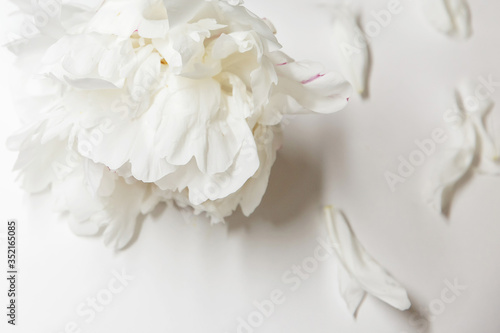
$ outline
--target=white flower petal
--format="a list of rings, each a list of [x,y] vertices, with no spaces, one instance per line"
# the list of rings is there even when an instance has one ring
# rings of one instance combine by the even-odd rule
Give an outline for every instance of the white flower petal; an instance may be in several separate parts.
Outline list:
[[[86,177],[82,165],[71,169],[71,172],[65,175],[59,180],[52,185],[52,192],[59,202],[59,209],[70,214],[72,223],[70,225],[71,229],[77,234],[85,236],[95,235],[100,230],[100,225],[91,220],[93,216],[105,209],[105,203],[98,197],[92,194],[87,187],[81,185],[85,184]]]
[[[477,95],[478,82],[468,80],[460,83],[457,87],[455,94],[459,120],[451,125],[449,144],[435,169],[426,194],[430,205],[439,212],[448,215],[453,195],[457,185],[466,175],[474,169],[481,173],[500,175],[500,166],[497,149],[493,140],[487,132],[484,123],[484,119],[491,110],[493,103],[489,96],[480,99]]]
[[[350,226],[341,211],[330,206],[325,207],[325,216],[333,248],[335,251],[342,267],[347,274],[342,278],[343,286],[341,291],[343,296],[347,297],[345,300],[349,307],[350,311],[354,313],[360,303],[361,293],[357,286],[369,294],[376,297],[394,307],[400,310],[407,310],[411,305],[406,292],[404,288],[393,278],[377,263],[372,259],[359,242],[353,233]],[[348,281],[349,278],[353,280],[352,282]]]
[[[62,6],[60,12],[60,19],[62,27],[72,34],[84,33],[87,25],[104,1],[105,0],[61,0]],[[54,4],[58,3],[55,0],[53,3]],[[47,2],[51,4],[51,1]]]
[[[42,143],[43,138],[40,134],[45,127],[47,123],[37,123],[29,127],[25,130],[8,139],[7,146],[11,149],[20,151],[16,162],[14,166],[14,170],[23,171],[19,174],[22,179],[22,185],[25,190],[31,193],[39,192],[47,188],[52,182],[56,180],[59,172],[66,172],[70,169],[67,165],[66,159],[68,150],[66,141],[58,138],[53,138]]]
[[[183,23],[191,20],[205,3],[205,0],[165,0],[164,2],[167,10],[170,28],[173,28]]]
[[[333,34],[335,42],[338,47],[338,51],[339,55],[338,59],[341,70],[348,80],[362,97],[366,97],[368,90],[368,80],[370,68],[370,51],[367,39],[358,24],[356,16],[345,6],[336,6],[333,11]]]
[[[207,63],[205,55],[205,40],[211,37],[213,31],[221,29],[224,25],[217,24],[216,20],[212,19],[203,19],[195,23],[187,25],[181,25],[173,28],[166,39],[154,39],[153,44],[169,65],[173,73],[180,74],[194,78],[201,77],[210,77],[216,75],[220,70],[220,66],[217,62]],[[206,73],[199,73],[200,64],[204,64],[208,67],[214,68]]]
[[[242,211],[245,216],[250,216],[259,205],[267,188],[272,165],[274,164],[276,157],[276,151],[281,145],[281,132],[279,128],[275,127],[259,126],[255,131],[254,135],[255,135],[258,148],[259,159],[261,162],[260,166],[256,173],[248,180],[243,188],[238,192],[243,192],[236,194],[241,196],[240,206]]]
[[[425,14],[432,25],[439,31],[452,37],[465,38],[470,37],[472,33],[471,22],[471,15],[469,6],[466,0],[423,0],[422,4]]]
[[[137,225],[137,219],[140,215],[144,200],[147,194],[147,185],[142,183],[128,184],[119,181],[116,184],[115,192],[107,199],[107,206],[105,211],[107,215],[104,234],[104,241],[107,245],[111,245],[117,249],[121,249],[129,244],[136,231]]]
[[[75,191],[76,187],[84,181],[85,173],[82,168],[77,168],[61,182],[55,183],[54,193],[60,200],[61,209],[70,214],[70,227],[77,235],[88,236],[95,235],[104,227],[104,241],[108,245],[121,249],[128,245],[136,231],[138,218],[142,212],[149,212],[154,202],[148,185],[137,182],[129,184],[115,176],[113,182],[113,192],[106,196],[95,196],[85,188]],[[151,201],[148,206],[147,201]]]
[[[62,81],[81,89],[110,89],[123,86],[126,78],[134,64],[134,57],[130,41],[125,40],[121,40],[115,37],[104,38],[96,34],[81,34],[83,35],[67,36],[63,37],[49,48],[42,60],[45,65],[41,70],[44,73],[49,73]]]
[[[87,188],[90,193],[95,196],[99,190],[101,183],[103,179],[104,172],[106,168],[103,164],[97,164],[87,159],[83,165],[84,169],[85,179],[84,184],[87,185]]]
[[[217,4],[217,10],[224,13],[224,18],[219,23],[227,25],[231,30],[238,31],[251,31],[260,36],[260,39],[264,48],[269,52],[275,51],[281,48],[281,46],[278,42],[273,32],[269,27],[268,24],[258,17],[253,13],[243,6],[230,4],[223,1],[212,0],[212,3]],[[238,28],[238,26],[246,28],[244,29]]]
[[[139,35],[146,38],[160,38],[165,37],[169,29],[169,21],[167,17],[167,11],[162,0],[153,0],[141,1],[127,0],[123,1],[113,0],[109,0],[104,2],[89,24],[89,30],[102,34],[115,35],[122,37],[130,37],[136,29]]]
[[[275,92],[266,108],[267,113],[274,115],[307,113],[311,111],[321,113],[331,113],[342,109],[347,105],[352,89],[351,85],[345,81],[343,77],[333,72],[325,73],[319,70],[318,65],[304,62],[290,62],[276,67],[276,71],[280,77],[280,84],[275,87]],[[281,119],[271,118],[270,120],[261,120],[266,123],[275,124],[275,121]]]

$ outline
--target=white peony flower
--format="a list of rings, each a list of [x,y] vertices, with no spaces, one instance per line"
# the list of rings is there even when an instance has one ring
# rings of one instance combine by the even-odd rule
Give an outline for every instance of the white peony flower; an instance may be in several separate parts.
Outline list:
[[[449,36],[464,39],[470,37],[472,33],[471,22],[471,14],[467,0],[422,0],[422,6],[425,14],[430,23],[439,31]]]
[[[493,107],[493,101],[489,95],[478,94],[479,83],[471,80],[467,80],[460,83],[457,87],[455,93],[457,112],[450,120],[450,135],[449,144],[435,168],[434,172],[426,190],[427,201],[436,211],[448,215],[453,195],[458,184],[471,172],[475,170],[479,173],[493,175],[500,175],[500,157],[496,146],[492,138],[487,132],[484,122],[486,117]]]
[[[340,110],[346,105],[352,87],[338,74],[323,72],[322,66],[307,62],[296,62],[283,53],[268,23],[241,6],[241,1],[161,0],[44,0],[36,3],[26,0],[17,2],[20,17],[27,18],[18,31],[18,38],[8,45],[18,56],[19,82],[17,91],[27,93],[20,98],[24,128],[9,140],[10,148],[20,151],[16,167],[21,173],[23,186],[30,192],[38,192],[50,187],[60,211],[70,213],[72,229],[81,234],[94,234],[104,228],[105,239],[120,248],[128,244],[134,232],[138,215],[150,213],[159,202],[174,202],[181,207],[193,207],[195,214],[206,213],[214,223],[221,221],[239,206],[245,215],[251,214],[261,201],[280,142],[280,123],[285,115],[310,112],[331,113]],[[30,34],[24,33],[27,22],[31,22]],[[47,20],[36,21],[42,12]]]
[[[338,273],[339,289],[349,311],[354,316],[365,297],[367,293],[375,297],[400,310],[405,310],[411,307],[411,303],[404,288],[392,277],[368,254],[352,231],[351,227],[341,211],[331,206],[325,206],[324,212],[332,246],[339,260]]]

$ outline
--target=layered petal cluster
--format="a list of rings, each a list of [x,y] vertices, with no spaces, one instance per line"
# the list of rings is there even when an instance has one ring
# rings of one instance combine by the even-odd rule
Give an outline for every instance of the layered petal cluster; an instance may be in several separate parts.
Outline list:
[[[30,193],[50,188],[61,211],[69,213],[74,231],[83,234],[94,234],[103,229],[106,240],[120,248],[126,245],[134,233],[137,218],[152,211],[159,202],[174,202],[180,206],[193,208],[196,214],[205,213],[215,222],[221,221],[239,206],[245,215],[251,214],[258,205],[264,193],[280,141],[281,121],[285,115],[311,112],[330,113],[343,109],[347,102],[352,87],[339,74],[324,72],[321,66],[308,62],[296,62],[282,52],[269,23],[250,12],[238,1],[208,0],[43,0],[38,1],[15,1],[19,8],[17,37],[8,46],[18,55],[19,79],[17,88],[24,128],[9,140],[9,146],[20,153],[15,169],[20,170],[23,185]]]
[[[449,134],[450,138],[448,144],[435,168],[427,189],[427,202],[438,212],[448,215],[455,189],[471,172],[475,171],[481,174],[494,175],[500,175],[500,156],[497,146],[488,131],[485,122],[487,116],[493,108],[493,102],[489,93],[485,95],[479,88],[482,84],[474,80],[465,80],[458,85],[455,92],[456,108],[456,114],[449,119]]]
[[[369,294],[400,310],[405,310],[410,308],[411,304],[406,291],[394,278],[369,255],[354,234],[347,220],[342,212],[338,209],[328,205],[324,210],[326,222],[329,233],[332,246],[339,261],[338,272],[339,289],[348,309],[354,316],[366,295]]]

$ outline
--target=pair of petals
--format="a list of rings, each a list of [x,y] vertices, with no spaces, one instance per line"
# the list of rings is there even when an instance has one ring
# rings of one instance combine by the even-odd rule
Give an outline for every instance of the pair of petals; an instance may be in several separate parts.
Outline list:
[[[477,97],[478,82],[469,80],[461,83],[456,89],[455,96],[457,107],[456,121],[451,123],[449,144],[435,169],[428,191],[428,203],[437,211],[448,216],[454,191],[459,183],[471,172],[475,170],[479,173],[490,175],[500,175],[500,160],[496,144],[486,129],[485,119],[493,107],[493,102],[489,96]]]

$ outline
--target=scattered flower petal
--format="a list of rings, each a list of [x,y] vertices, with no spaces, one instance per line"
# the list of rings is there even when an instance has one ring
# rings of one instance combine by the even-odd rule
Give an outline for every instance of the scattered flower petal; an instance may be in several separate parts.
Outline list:
[[[425,14],[432,25],[439,31],[449,36],[464,39],[470,37],[472,33],[471,22],[471,15],[469,6],[466,0],[423,0],[422,4]]]
[[[370,51],[367,39],[357,22],[357,18],[347,6],[335,6],[333,9],[333,33],[335,42],[338,47],[339,53],[338,61],[342,72],[360,95],[363,97],[368,97],[368,81],[370,69]]]
[[[411,305],[406,292],[404,288],[382,268],[379,264],[375,262],[358,241],[345,217],[341,211],[328,205],[324,210],[328,229],[332,246],[340,262],[339,273],[339,281],[340,291],[350,312],[351,312],[354,316],[366,293],[376,297],[394,307],[400,310],[407,310]]]
[[[458,184],[471,172],[475,170],[481,173],[496,175],[500,174],[500,162],[497,148],[492,138],[487,132],[484,121],[493,106],[493,102],[489,96],[483,96],[479,98],[477,94],[479,83],[469,80],[458,85],[455,94],[457,109],[455,120],[450,123],[448,146],[443,153],[435,168],[436,172],[432,176],[427,192],[428,202],[435,210],[448,216],[454,192]]]

